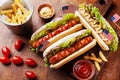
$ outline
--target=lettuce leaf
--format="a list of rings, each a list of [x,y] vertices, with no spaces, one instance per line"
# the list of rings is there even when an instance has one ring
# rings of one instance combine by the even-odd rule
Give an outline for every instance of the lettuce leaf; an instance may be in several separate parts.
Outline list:
[[[83,34],[75,37],[70,38],[70,39],[60,44],[55,48],[51,50],[53,52],[49,52],[55,55],[58,51],[60,51],[70,47],[72,46],[76,43],[76,41],[79,41],[85,37],[89,36],[91,34],[91,30],[86,30],[85,33],[82,34]],[[58,48],[58,50],[56,50]],[[58,47],[59,47],[59,48]]]
[[[79,8],[84,8],[85,4],[83,3],[79,5]]]
[[[47,65],[51,64],[49,62],[50,57],[51,57],[57,54],[58,52],[63,50],[72,46],[76,43],[76,40],[77,42],[79,38],[79,41],[84,38],[90,35],[91,34],[91,30],[86,30],[84,33],[75,37],[73,37],[68,40],[67,40],[64,42],[58,45],[55,49],[55,46],[54,49],[50,50],[49,55],[47,56],[45,61],[46,65]]]
[[[89,36],[91,34],[91,30],[86,30],[84,34],[83,32],[83,34],[76,37],[71,38],[68,40],[64,42],[59,45],[62,49],[68,48],[74,44],[75,44],[75,42],[79,39],[80,40],[87,36]],[[77,39],[77,40],[76,41],[76,39]]]
[[[113,36],[113,40],[111,45],[109,46],[110,50],[115,52],[118,48],[118,43],[119,43],[117,35],[113,28],[110,26],[108,29],[108,30]]]
[[[83,33],[80,37],[81,39],[85,37],[90,35],[91,34],[91,30],[87,29],[85,33]]]
[[[63,43],[59,45],[62,49],[69,48],[70,46],[70,44],[74,44],[76,40],[75,36],[74,38],[72,38],[67,41],[66,41]]]
[[[46,24],[46,28],[49,28],[53,31],[58,28],[59,28],[60,25],[64,25],[65,24],[70,20],[76,18],[75,14],[71,13],[69,13],[65,15],[61,20],[49,23]]]
[[[108,29],[109,33],[110,33],[114,36],[113,37],[112,43],[109,47],[111,51],[116,51],[118,47],[118,41],[119,43],[117,35],[113,28],[112,29],[112,25],[111,27],[110,24],[103,18],[98,9],[99,8],[93,7],[93,9],[95,16],[100,22],[101,23],[103,24],[102,28],[104,29]]]
[[[48,23],[46,24],[46,28],[39,32],[31,38],[33,39],[31,40],[35,41],[42,37],[46,36],[49,32],[53,31],[60,27],[60,26],[65,24],[72,19],[75,19],[79,17],[75,16],[75,14],[71,13],[67,13],[63,18],[57,21]]]

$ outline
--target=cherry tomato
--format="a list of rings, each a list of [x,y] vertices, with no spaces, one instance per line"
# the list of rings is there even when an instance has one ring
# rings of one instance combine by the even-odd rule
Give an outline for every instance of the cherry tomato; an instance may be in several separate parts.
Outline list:
[[[0,60],[3,64],[9,64],[10,63],[10,59],[6,56],[2,56],[1,55]]]
[[[19,65],[23,63],[23,61],[21,57],[17,56],[13,56],[12,58],[12,62],[17,65]]]
[[[23,40],[19,39],[15,41],[14,46],[16,50],[20,50],[22,46],[22,41]]]
[[[27,58],[25,61],[25,62],[28,66],[32,67],[36,66],[36,62],[31,58]]]
[[[5,47],[2,48],[2,54],[5,56],[9,57],[10,55],[10,49],[9,48],[5,46]]]
[[[25,74],[28,79],[35,79],[36,77],[35,73],[32,71],[26,71]]]

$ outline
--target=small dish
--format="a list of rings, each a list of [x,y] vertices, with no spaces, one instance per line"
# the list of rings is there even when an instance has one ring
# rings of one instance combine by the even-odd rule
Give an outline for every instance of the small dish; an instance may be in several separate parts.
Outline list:
[[[46,19],[52,18],[54,16],[55,12],[54,8],[49,4],[43,4],[39,6],[38,10],[38,14],[41,18]]]
[[[79,80],[90,80],[93,76],[95,72],[95,67],[94,66],[90,61],[86,60],[80,60],[76,62],[73,67],[73,73],[75,77]]]

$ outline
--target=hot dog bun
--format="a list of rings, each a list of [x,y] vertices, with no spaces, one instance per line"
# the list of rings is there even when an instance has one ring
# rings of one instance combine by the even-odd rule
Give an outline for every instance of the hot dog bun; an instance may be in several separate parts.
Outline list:
[[[51,64],[50,67],[51,68],[59,69],[57,68],[59,68],[70,61],[74,59],[83,54],[92,48],[96,45],[96,40],[94,39],[93,41],[86,46],[81,49],[80,49],[76,52],[69,56],[59,62],[55,64]]]
[[[94,37],[98,43],[100,47],[104,50],[107,50],[116,51],[118,47],[118,41],[119,43],[117,35],[115,31],[112,27],[103,17],[100,13],[99,9],[94,6],[90,4],[89,5],[83,4],[82,3],[79,7],[79,8],[75,13],[78,17],[79,15],[80,20],[86,28],[92,30],[92,33]]]
[[[55,69],[59,68],[70,61],[79,56],[83,54],[92,48],[96,45],[96,41],[94,38],[92,41],[82,48],[73,53],[65,58],[54,64],[50,64],[50,68],[54,68]],[[60,44],[74,37],[78,37],[76,36],[81,35],[84,33],[85,33],[86,29],[79,31],[75,33],[69,34],[71,35],[66,36],[63,38],[59,40],[47,48],[45,50],[43,53],[44,61],[47,55],[48,56],[50,52],[54,47],[59,46],[59,44]]]
[[[49,46],[58,40],[70,34],[80,30],[82,29],[82,24],[76,24],[76,25],[65,31],[59,34],[52,38],[47,41],[51,42],[47,45]]]
[[[39,35],[39,33],[43,31],[46,32],[46,31],[43,30],[50,29],[46,27],[48,24],[52,25],[50,24],[56,22],[54,21],[53,21],[49,23],[46,25],[46,24],[41,27],[35,32],[32,34],[30,41],[31,45],[34,45],[34,41],[35,43],[36,41],[37,47],[33,47],[33,48],[37,48],[38,46],[39,45],[41,44],[39,44],[38,44],[40,39],[42,38],[46,38],[47,37],[48,38],[49,37],[51,38],[46,40],[49,42],[47,46],[46,47],[50,46],[52,44],[58,40],[64,37],[65,36],[66,36],[72,33],[82,29],[82,24],[80,22],[78,17],[76,16],[75,18],[70,20],[71,21],[67,20],[69,21],[65,24],[65,22],[63,25],[62,21],[58,21],[61,22],[63,26],[59,27],[58,28],[49,33],[48,33],[44,36],[35,40],[35,36]],[[58,30],[59,30],[58,32],[59,32],[59,34],[57,33],[55,36],[54,33],[52,33],[56,31],[55,30]],[[65,29],[65,27],[68,27],[68,29]],[[64,31],[61,31],[60,30],[62,30]],[[51,34],[50,36],[48,35]],[[76,19],[76,23],[75,21]],[[58,22],[57,24],[59,24]],[[53,34],[54,36],[52,36]],[[72,27],[69,27],[70,26]],[[62,27],[64,28],[61,28]]]
[[[92,30],[92,34],[98,43],[100,47],[104,50],[109,50],[109,48],[107,44],[105,44],[105,43],[100,37],[94,30],[92,27],[91,29],[91,27],[87,21],[80,15],[78,11],[75,11],[75,15],[76,13],[77,17],[78,15],[83,25],[88,29]]]
[[[64,37],[65,36],[66,36],[77,31],[82,29],[82,24],[76,24],[76,25],[65,31],[55,36],[48,40],[50,43],[47,45],[49,46],[58,40]],[[31,39],[32,40],[34,35],[35,35],[39,32],[45,28],[45,25],[43,26],[36,31],[36,32],[32,34]]]

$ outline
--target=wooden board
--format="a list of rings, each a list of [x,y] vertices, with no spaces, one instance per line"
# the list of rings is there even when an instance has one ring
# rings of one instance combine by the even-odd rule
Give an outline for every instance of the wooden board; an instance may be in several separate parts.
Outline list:
[[[111,5],[113,1],[114,0],[69,0],[69,3],[77,7],[78,7],[80,3],[84,3],[89,4],[89,3],[94,5],[98,8],[99,8],[102,15],[104,16],[107,11]]]
[[[104,16],[107,11],[110,7],[113,1],[114,0],[98,0],[95,2],[95,6],[99,8],[102,15]],[[105,1],[105,2],[104,3],[104,1]]]
[[[81,56],[68,63],[59,69],[55,70],[56,69],[51,69],[48,67],[44,66],[44,63],[43,58],[41,53],[40,56],[31,51],[29,47],[30,47],[29,43],[28,42],[30,38],[31,35],[30,34],[27,36],[20,36],[13,33],[7,28],[4,24],[0,23],[0,51],[3,46],[5,46],[9,47],[11,52],[11,55],[10,59],[14,56],[16,56],[17,55],[22,57],[24,61],[28,58],[32,58],[37,62],[37,66],[33,68],[29,67],[24,63],[23,65],[19,66],[17,66],[11,62],[11,64],[6,66],[1,63],[0,64],[0,80],[30,80],[25,77],[25,71],[27,70],[31,70],[35,72],[37,77],[36,80],[76,80],[73,76],[72,71],[72,67],[77,60],[82,59],[84,55]],[[103,51],[103,52],[107,58],[109,62],[107,63],[101,63],[101,71],[99,72],[96,71],[96,73],[93,78],[93,80],[119,80],[120,78],[120,44],[119,42],[119,46],[117,51],[115,52],[107,51]],[[40,4],[46,3],[50,4],[55,7],[56,13],[55,11],[55,16],[54,18],[59,16],[63,14],[62,13],[61,7],[69,3],[69,0],[31,0],[34,6],[34,12],[32,17],[33,31],[37,30],[38,28],[46,23],[45,20],[41,19],[37,14],[37,9]],[[106,18],[113,27],[115,29],[116,29],[115,25],[109,19],[110,16],[114,14],[114,12],[116,12],[120,14],[120,0],[116,0],[115,4],[116,6],[113,10],[109,12],[108,16]],[[18,39],[22,39],[25,45],[22,49],[23,50],[17,51],[15,50],[13,44],[14,46],[14,42]],[[100,49],[101,51],[101,49],[97,44],[94,48],[84,54],[88,54],[92,52],[93,52],[97,54]],[[103,15],[105,14],[110,5],[110,2],[109,5],[104,5],[107,7],[103,7],[99,5],[101,4],[95,4],[100,8],[102,8],[101,11],[106,12]],[[1,52],[0,52],[0,56],[3,56]],[[118,32],[119,32],[119,30],[115,30]],[[111,1],[113,0],[108,0]]]

